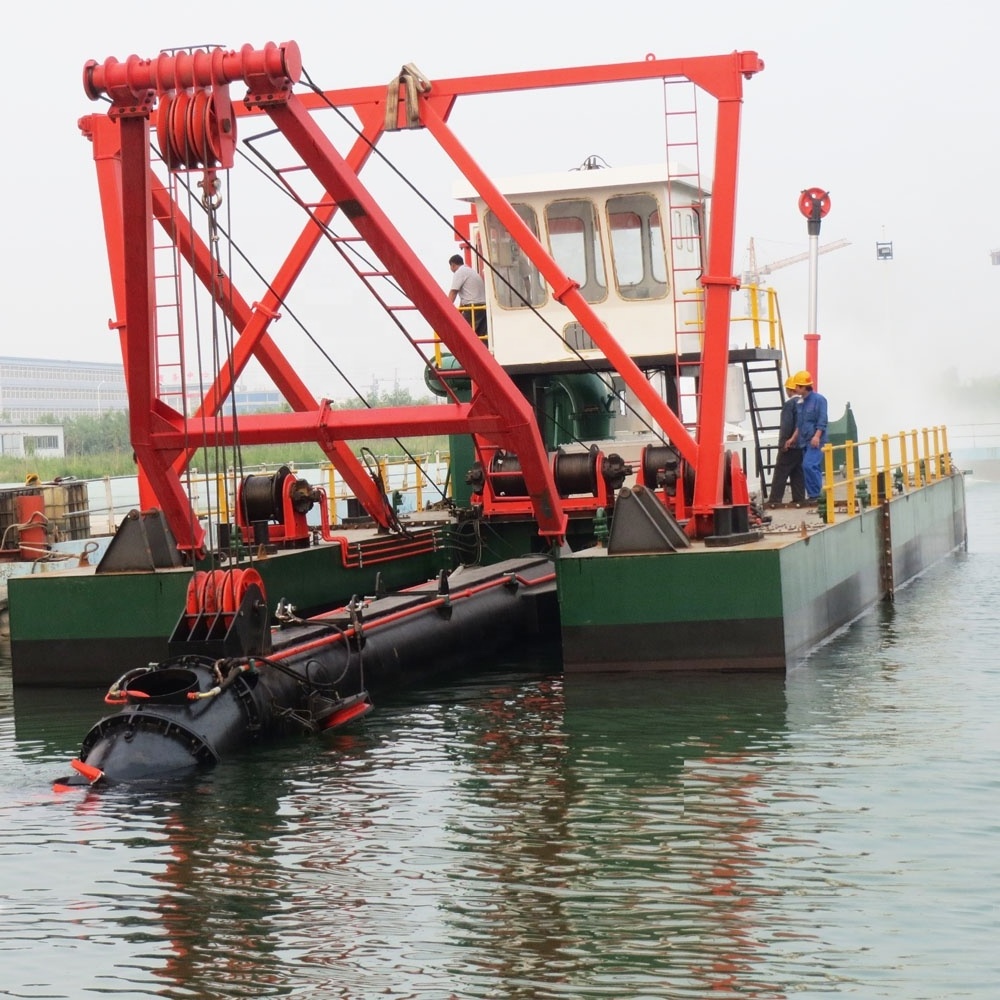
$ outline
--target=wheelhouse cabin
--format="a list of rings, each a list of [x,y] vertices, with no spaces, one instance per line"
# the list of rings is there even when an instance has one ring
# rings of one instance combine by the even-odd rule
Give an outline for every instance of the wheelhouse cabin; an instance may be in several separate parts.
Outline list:
[[[497,185],[534,235],[546,246],[557,265],[580,286],[581,293],[616,339],[642,367],[662,365],[668,356],[700,350],[701,295],[698,280],[703,261],[702,217],[709,192],[675,179],[668,183],[665,165],[595,168],[501,180]],[[490,325],[490,345],[495,357],[509,371],[578,371],[607,367],[588,333],[559,300],[501,222],[480,200],[461,190],[457,195],[475,206],[478,223],[471,237],[483,257]]]
[[[674,163],[627,167],[596,167],[498,180],[497,187],[561,269],[578,284],[586,301],[671,407],[693,426],[698,391],[692,376],[702,347],[703,297],[699,279],[707,253],[708,189],[689,182],[695,175]],[[471,226],[469,242],[482,255],[491,351],[539,411],[548,447],[554,448],[577,439],[605,441],[630,454],[629,441],[638,446],[655,436],[647,412],[616,373],[607,376],[611,365],[567,307],[562,304],[498,217],[469,188],[458,188],[455,196],[474,205],[476,223]],[[727,382],[727,438],[743,437],[738,424],[746,417],[742,367],[732,365]]]

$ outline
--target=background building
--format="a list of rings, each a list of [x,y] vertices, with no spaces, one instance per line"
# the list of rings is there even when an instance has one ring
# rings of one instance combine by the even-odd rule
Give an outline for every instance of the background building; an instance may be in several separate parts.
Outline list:
[[[4,424],[36,423],[42,419],[51,417],[60,423],[63,419],[87,415],[98,416],[107,411],[128,409],[123,368],[120,364],[82,362],[1,356],[0,361],[0,420]]]
[[[63,426],[54,424],[28,425],[24,424],[16,425],[4,423],[0,425],[0,456],[17,458],[30,457],[63,457],[65,452]]]
[[[83,416],[99,417],[107,412],[128,410],[128,401],[123,366],[119,363],[103,363],[0,356],[0,424],[33,424],[52,417],[57,421]],[[239,385],[235,394],[237,413],[248,413],[280,405],[283,400],[276,388],[246,388]],[[189,406],[192,412],[203,396],[193,379],[186,387]],[[178,406],[179,386],[165,386],[164,397],[171,405]]]

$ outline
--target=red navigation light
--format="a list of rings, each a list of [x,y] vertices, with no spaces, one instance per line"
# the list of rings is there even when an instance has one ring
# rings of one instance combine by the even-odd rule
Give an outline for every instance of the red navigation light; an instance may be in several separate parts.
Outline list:
[[[825,217],[828,213],[831,205],[829,193],[817,187],[813,187],[802,191],[798,202],[799,210],[806,219],[814,221]]]

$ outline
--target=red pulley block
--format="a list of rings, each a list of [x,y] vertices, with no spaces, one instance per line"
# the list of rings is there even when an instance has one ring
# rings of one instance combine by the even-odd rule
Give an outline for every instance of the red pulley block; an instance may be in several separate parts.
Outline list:
[[[829,193],[817,187],[813,187],[802,191],[798,202],[799,210],[806,219],[824,218],[829,212],[831,203]],[[818,205],[818,217],[816,214]]]

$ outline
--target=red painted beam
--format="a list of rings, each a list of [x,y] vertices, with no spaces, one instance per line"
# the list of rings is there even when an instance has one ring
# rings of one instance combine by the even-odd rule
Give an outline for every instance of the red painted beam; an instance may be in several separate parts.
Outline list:
[[[149,122],[142,116],[120,118],[121,161],[121,210],[123,245],[128,248],[123,261],[125,369],[130,405],[129,414],[131,443],[143,475],[140,479],[140,501],[143,507],[157,506],[162,509],[180,548],[199,555],[204,549],[204,532],[191,513],[190,503],[172,466],[177,449],[163,451],[154,441],[155,432],[170,429],[174,414],[156,398],[155,321],[156,310],[153,263],[152,204],[148,165],[149,147]],[[146,489],[154,496],[143,496]]]
[[[242,414],[234,424],[231,417],[223,416],[207,424],[201,432],[201,443],[208,448],[230,442],[237,429],[241,443],[254,445],[282,443],[288,441],[315,441],[322,444],[369,438],[388,438],[405,425],[408,435],[418,436],[441,434],[476,433],[491,436],[503,436],[507,422],[505,416],[467,403],[369,409],[343,410],[331,408],[325,400],[316,410],[287,414]],[[157,448],[167,451],[185,446],[186,436],[181,427],[163,429],[152,436]]]
[[[741,81],[763,70],[764,64],[755,51],[739,51],[721,55],[667,59],[646,58],[642,61],[450,78],[432,79],[430,95],[450,98],[511,92],[679,77],[690,79],[719,100],[738,99],[742,95]],[[301,99],[306,109],[315,110],[325,107],[358,107],[385,103],[386,87],[383,83],[371,86],[340,89],[302,95]],[[234,105],[236,116],[259,114],[263,109],[254,106]]]
[[[180,207],[152,170],[148,171],[153,215],[215,300],[218,307],[240,333],[231,356],[220,365],[220,374],[190,422],[185,446],[176,446],[169,457],[179,477],[202,440],[201,415],[215,416],[250,359],[255,356],[294,410],[314,410],[320,405],[267,333],[270,323],[280,315],[280,305],[315,249],[337,207],[323,206],[315,212],[316,220],[308,222],[260,302],[249,305],[224,273]],[[93,114],[80,120],[80,128],[93,144],[117,318],[111,325],[119,331],[127,381],[130,385],[128,324],[125,320],[126,285],[137,276],[126,277],[119,120]],[[356,456],[341,440],[332,441],[327,456],[366,509],[382,525],[390,524],[385,500]],[[133,321],[133,338],[150,338],[148,346],[137,347],[131,353],[138,358],[149,358],[150,370],[132,374],[140,384],[151,384],[155,396],[158,374],[155,368],[155,320],[150,321],[147,332],[139,334]],[[348,157],[358,170],[370,156],[381,129],[381,121],[369,120]],[[144,461],[139,461],[140,487],[143,507],[161,506],[157,491],[149,483]],[[131,234],[129,246],[135,248],[139,230]],[[295,441],[294,431],[277,442]],[[181,539],[179,524],[171,527]],[[140,259],[130,250],[134,262]]]
[[[696,470],[695,514],[703,518],[720,494],[729,301],[737,282],[731,272],[741,81],[764,68],[755,52],[738,52],[727,55],[573,68],[434,81],[420,99],[423,120],[519,241],[565,305],[574,313]],[[529,406],[454,309],[356,177],[372,146],[360,138],[345,163],[307,113],[309,107],[352,106],[360,115],[368,140],[377,141],[386,99],[385,85],[297,97],[291,91],[302,70],[296,43],[268,44],[262,49],[220,50],[86,64],[85,88],[92,99],[109,93],[122,132],[119,170],[107,128],[95,119],[91,128],[105,210],[105,221],[130,397],[141,410],[131,421],[137,455],[174,527],[183,493],[169,462],[179,466],[191,443],[178,441],[184,421],[156,398],[155,340],[150,217],[154,195],[161,220],[168,214],[160,194],[139,178],[140,132],[148,143],[147,119],[158,94],[188,88],[223,88],[242,79],[251,90],[244,107],[219,105],[226,114],[269,114],[481,390],[471,407],[439,407],[441,414],[358,411],[348,418],[317,403],[267,335],[284,288],[289,290],[321,237],[322,225],[307,224],[278,275],[271,302],[248,308],[189,229],[189,246],[196,270],[242,333],[225,372],[205,397],[202,411],[214,414],[251,356],[256,356],[299,412],[259,423],[239,421],[242,439],[285,441],[290,433],[315,437],[364,484],[369,481],[354,458],[338,450],[347,438],[381,434],[404,417],[412,427],[481,430],[519,455],[542,532],[560,539],[566,522]],[[704,279],[706,305],[701,407],[696,443],[595,316],[574,283],[562,273],[444,124],[457,96],[669,77],[687,77],[720,100],[709,258]],[[221,422],[220,440],[234,431]],[[120,192],[120,215],[113,203]],[[143,147],[142,174],[148,170]]]
[[[696,534],[711,534],[714,529],[713,508],[722,501],[727,374],[732,291],[740,285],[732,273],[737,187],[741,101],[737,96],[719,102],[716,132],[716,151],[712,190],[712,209],[709,227],[707,267],[701,279],[704,290],[705,310],[701,373],[701,404],[698,411],[697,434],[701,446],[696,464],[692,513],[698,522]]]
[[[267,332],[272,322],[279,318],[281,305],[324,235],[324,230],[337,210],[335,205],[322,205],[303,229],[260,301],[251,305],[242,297],[175,201],[159,179],[152,175],[154,214],[166,233],[175,243],[182,258],[189,262],[200,281],[213,297],[218,307],[240,334],[230,356],[221,363],[219,373],[190,422],[196,428],[189,436],[188,446],[174,464],[180,474],[200,444],[202,416],[216,416],[251,358],[255,356],[293,410],[314,410],[320,405]],[[351,450],[338,441],[333,444],[327,456],[371,516],[385,527],[391,522],[383,498],[363,466]],[[350,152],[349,157],[359,170],[371,154],[381,126],[369,124]],[[278,443],[297,440],[290,436]]]
[[[422,121],[518,243],[552,288],[554,297],[569,309],[620,374],[624,377],[632,391],[668,435],[672,442],[693,466],[697,461],[698,447],[682,423],[659,395],[627,353],[619,344],[579,291],[579,286],[562,271],[503,195],[482,170],[441,118],[427,104],[421,106]]]
[[[286,102],[266,104],[269,116],[383,264],[478,387],[480,394],[479,408],[490,407],[495,414],[503,414],[503,431],[497,433],[498,440],[518,455],[541,533],[562,540],[567,520],[529,404],[448,299],[437,282],[294,94]],[[410,428],[400,425],[398,434],[410,434]]]

